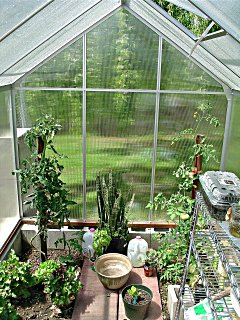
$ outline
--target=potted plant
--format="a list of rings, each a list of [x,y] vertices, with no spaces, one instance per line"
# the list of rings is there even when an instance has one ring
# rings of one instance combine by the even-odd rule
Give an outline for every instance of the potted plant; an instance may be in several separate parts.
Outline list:
[[[125,287],[122,291],[122,298],[124,303],[125,313],[128,319],[133,320],[143,320],[145,317],[150,304],[152,300],[153,294],[151,290],[146,286],[139,284],[133,284]]]
[[[30,204],[32,208],[36,209],[36,225],[38,226],[38,230],[37,234],[40,238],[40,242],[41,260],[44,261],[47,259],[47,230],[50,225],[56,225],[59,229],[63,226],[65,221],[69,218],[70,211],[68,208],[69,205],[75,204],[75,202],[68,200],[68,192],[64,187],[64,183],[60,178],[62,172],[64,168],[59,162],[59,158],[64,157],[56,151],[53,142],[54,135],[61,130],[61,127],[50,115],[44,115],[42,118],[38,119],[35,124],[27,133],[25,139],[26,143],[31,152],[30,157],[22,161],[23,168],[15,172],[19,174],[19,179],[21,183],[22,193],[27,194],[25,204]],[[30,187],[33,191],[29,194]]]
[[[157,266],[158,262],[158,251],[153,249],[149,249],[146,253],[146,257],[144,265],[144,272],[145,276],[149,277],[153,275],[154,271],[154,270]]]
[[[94,235],[93,246],[96,255],[100,255],[104,253],[119,253],[126,254],[127,250],[128,224],[127,214],[132,206],[134,198],[130,188],[125,195],[118,187],[118,182],[115,173],[114,175],[111,170],[108,174],[98,174],[96,179],[97,199],[99,221],[99,225]]]

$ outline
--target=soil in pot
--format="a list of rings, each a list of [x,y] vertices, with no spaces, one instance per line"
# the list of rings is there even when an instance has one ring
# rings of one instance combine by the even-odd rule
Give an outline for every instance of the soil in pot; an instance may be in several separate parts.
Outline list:
[[[133,320],[142,320],[144,319],[146,315],[153,296],[152,291],[147,287],[143,285],[139,284],[133,284],[124,288],[122,292],[122,296],[124,304],[125,312],[126,315],[128,319]],[[133,288],[134,287],[136,288],[138,293],[138,297],[134,298],[128,291]]]

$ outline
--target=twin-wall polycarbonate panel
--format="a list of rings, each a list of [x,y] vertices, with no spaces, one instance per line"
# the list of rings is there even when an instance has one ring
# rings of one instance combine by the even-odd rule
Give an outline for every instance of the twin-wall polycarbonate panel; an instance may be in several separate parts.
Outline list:
[[[151,196],[151,185],[155,186],[155,196],[158,191],[173,191],[174,179],[172,172],[188,155],[190,141],[186,139],[171,147],[171,140],[177,132],[195,124],[194,113],[199,104],[208,102],[212,104],[214,115],[221,118],[222,126],[214,131],[214,135],[204,127],[200,133],[213,136],[220,156],[227,100],[221,93],[221,86],[164,39],[163,46],[159,46],[160,41],[159,36],[125,10],[120,11],[86,34],[86,52],[82,51],[82,38],[58,54],[26,78],[17,94],[17,127],[30,127],[43,112],[52,114],[63,126],[63,131],[56,139],[59,152],[68,156],[64,161],[64,180],[71,192],[71,197],[79,204],[72,209],[72,217],[82,217],[84,176],[81,172],[85,169],[84,162],[86,158],[86,205],[88,218],[97,217],[95,186],[97,172],[107,172],[111,169],[122,177],[121,186],[124,191],[132,184],[135,197],[134,207],[129,218],[135,220],[148,220],[148,211],[145,207]],[[154,163],[154,145],[157,135],[156,163]],[[152,172],[152,162],[156,166],[154,182]],[[159,220],[164,218],[154,213],[153,218]],[[81,99],[86,96],[86,111]],[[208,95],[203,93],[215,90],[216,94]],[[220,164],[210,164],[210,168],[218,168]],[[29,90],[23,86],[34,86],[35,90]],[[142,93],[130,92],[139,88]],[[175,91],[175,94],[166,93],[166,90]],[[182,90],[194,92],[186,95]],[[86,140],[86,154],[84,154],[84,144]],[[71,91],[67,90],[69,85],[73,86]],[[155,117],[159,107],[159,118]],[[120,92],[111,92],[112,88]],[[143,91],[151,89],[152,93]],[[86,122],[82,121],[86,115]],[[83,84],[87,83],[87,89]]]
[[[234,39],[234,38],[229,35],[225,35],[218,38],[208,40],[203,42],[202,45],[205,48],[215,57],[220,61],[225,64],[227,64],[229,69],[230,69],[236,74],[240,77],[240,58],[239,60],[240,52],[240,43]],[[239,2],[239,6],[240,8],[240,4]]]
[[[240,177],[240,165],[239,167],[240,151],[239,145],[240,137],[239,123],[240,115],[240,96],[233,96],[232,115],[231,114],[230,132],[228,142],[228,147],[226,159],[226,170],[233,172],[239,177]]]
[[[169,196],[177,190],[177,186],[179,182],[173,174],[173,173],[183,161],[189,163],[189,158],[193,153],[194,138],[190,135],[185,135],[176,143],[172,144],[173,138],[176,138],[181,131],[188,128],[194,128],[194,135],[201,134],[205,136],[207,144],[212,144],[219,162],[211,161],[206,165],[202,167],[204,171],[211,170],[219,170],[224,131],[227,102],[225,95],[189,94],[173,93],[175,94],[161,93],[160,98],[160,111],[158,129],[157,158],[155,176],[155,194],[162,192]],[[220,126],[216,128],[210,125],[208,121],[203,121],[200,127],[196,128],[197,124],[194,114],[199,106],[209,103],[212,108],[211,112],[212,116],[216,116],[220,121]],[[152,219],[157,220],[161,219],[160,213],[153,210]],[[190,161],[190,167],[193,167],[193,161]],[[205,159],[202,160],[204,164]]]
[[[44,114],[51,114],[58,123],[62,125],[62,130],[56,135],[54,139],[57,151],[65,156],[67,156],[59,161],[65,166],[61,177],[70,191],[70,197],[78,203],[71,208],[71,216],[74,217],[83,218],[82,211],[82,126],[82,92],[62,91],[19,91],[16,98],[17,128],[30,128],[35,122],[39,118]],[[20,148],[20,162],[28,156],[27,149],[22,146]],[[26,210],[25,215],[32,214]]]
[[[1,0],[0,3],[0,22],[1,20],[0,29],[0,38],[10,31],[18,25],[37,10],[38,9],[49,1],[50,0],[43,0],[39,1],[35,0]]]
[[[24,86],[31,87],[65,87],[69,88],[82,87],[83,53],[82,54],[83,46],[83,42],[81,38],[67,48],[59,53],[29,76],[28,76],[24,82]]]
[[[1,45],[0,55],[2,62],[0,72],[5,72],[0,78],[0,85],[5,85],[14,82],[32,70],[46,59],[56,54],[56,52],[72,41],[90,27],[102,19],[119,6],[119,0],[87,0],[59,0],[53,2],[37,15],[35,19],[30,20],[3,41]]]
[[[211,91],[215,92],[219,91],[223,91],[221,84],[215,80],[208,74],[198,66],[191,60],[184,55],[166,41],[164,39],[163,44],[162,64],[161,77],[161,90],[172,90],[195,91]]]
[[[87,153],[86,151],[87,161],[86,169],[87,177],[87,212],[91,213],[91,216],[97,217],[96,188],[95,182],[98,172],[107,173],[110,169],[121,177],[121,190],[126,194],[131,186],[135,196],[133,209],[129,216],[129,220],[148,220],[148,211],[145,207],[150,198],[151,173],[152,169],[152,152],[154,133],[154,124],[156,97],[155,94],[137,93],[132,93],[92,92],[87,94]]]
[[[1,115],[0,120],[0,209],[0,246],[2,246],[5,240],[6,240],[19,218],[18,196],[17,187],[16,176],[12,175],[12,171],[16,169],[15,163],[14,146],[14,142],[12,126],[12,116],[11,95],[11,91],[0,91],[0,111]],[[19,130],[18,133],[20,135]]]
[[[126,11],[122,10],[108,19],[100,25],[87,34],[87,87],[98,88],[156,89],[159,39],[158,35],[153,32],[140,21]]]
[[[190,2],[193,4],[207,15],[211,17],[211,19],[221,26],[223,29],[235,37],[240,42],[240,32],[239,34],[240,26],[240,22],[239,18],[240,14],[240,9],[239,0],[210,0],[206,1],[198,0],[191,0]]]

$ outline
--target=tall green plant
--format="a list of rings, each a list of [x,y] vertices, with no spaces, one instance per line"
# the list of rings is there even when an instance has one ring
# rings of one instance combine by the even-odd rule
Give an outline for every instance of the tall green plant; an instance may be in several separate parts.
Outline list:
[[[125,196],[120,189],[116,188],[118,183],[116,174],[113,174],[111,170],[108,174],[98,174],[96,180],[97,202],[98,208],[99,222],[99,226],[94,235],[93,248],[97,256],[103,255],[104,250],[106,250],[110,243],[112,238],[118,238],[126,240],[128,235],[128,220],[127,215],[133,203],[134,199],[134,194],[132,194],[131,187]]]
[[[45,115],[41,118],[36,120],[35,125],[27,132],[25,140],[27,145],[29,148],[31,153],[29,157],[22,161],[23,168],[16,171],[19,173],[19,177],[23,194],[27,194],[30,188],[34,191],[26,196],[25,204],[30,204],[32,208],[35,208],[37,212],[37,219],[36,223],[38,227],[38,234],[41,240],[41,256],[42,260],[45,260],[47,256],[47,230],[49,224],[55,224],[60,228],[68,218],[70,213],[68,206],[74,204],[76,202],[68,200],[68,192],[64,187],[64,183],[60,178],[62,172],[64,168],[59,162],[59,158],[64,157],[56,151],[53,141],[55,134],[61,130],[61,126],[49,115]]]
[[[103,228],[107,225],[109,228],[112,237],[121,237],[126,238],[128,233],[128,223],[127,214],[133,203],[134,197],[130,188],[126,195],[123,195],[120,189],[117,188],[117,180],[115,175],[111,171],[106,175],[98,173],[96,180],[97,200],[99,220],[99,229]]]
[[[217,161],[216,151],[212,144],[207,143],[207,138],[198,134],[203,123],[207,123],[209,126],[218,127],[220,124],[219,120],[211,114],[212,109],[211,105],[208,103],[203,103],[197,106],[196,110],[193,115],[195,122],[195,126],[183,130],[172,140],[172,144],[176,143],[186,137],[190,138],[193,142],[191,148],[192,152],[186,161],[181,163],[177,169],[172,173],[178,179],[178,187],[177,192],[173,194],[168,198],[161,192],[156,195],[153,202],[148,202],[147,208],[158,210],[165,210],[171,221],[172,220],[186,220],[190,218],[195,200],[191,198],[190,193],[192,187],[196,187],[196,181],[199,177],[199,173],[196,167],[193,167],[196,157],[201,157],[202,165],[206,165],[211,160]],[[201,136],[201,143],[196,143],[195,138],[197,136]]]

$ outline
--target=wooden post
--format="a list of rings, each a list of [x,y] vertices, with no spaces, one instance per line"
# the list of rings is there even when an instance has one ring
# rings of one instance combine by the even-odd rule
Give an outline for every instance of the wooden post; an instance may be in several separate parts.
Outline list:
[[[196,154],[194,158],[194,166],[192,171],[193,173],[193,177],[194,177],[201,173],[202,169],[202,156],[198,154]],[[195,199],[196,195],[196,192],[199,188],[199,179],[195,179],[193,182],[192,191],[192,199]],[[196,144],[200,144],[201,146],[204,136],[199,134],[197,136],[196,134],[195,142]]]
[[[40,244],[41,256],[41,260],[42,262],[46,261],[47,257],[47,240],[44,235],[45,234],[40,234]],[[39,156],[43,153],[44,147],[44,142],[42,138],[40,137],[38,137],[38,146],[37,144],[38,150],[38,161],[40,161],[41,157]],[[40,225],[45,225],[45,221],[44,212],[42,212],[42,217],[40,221]]]

